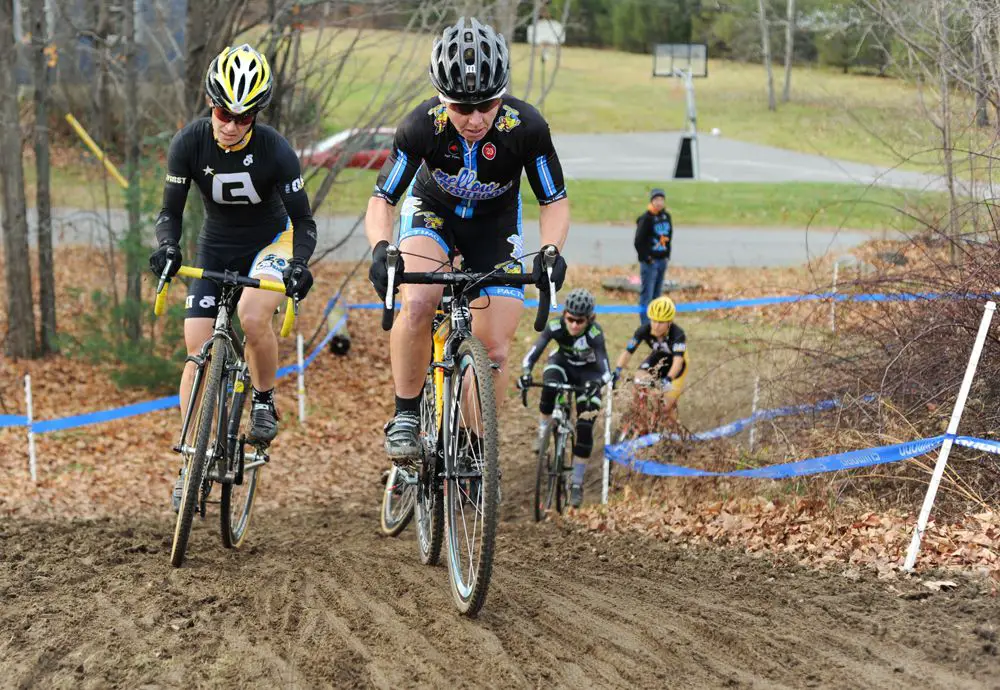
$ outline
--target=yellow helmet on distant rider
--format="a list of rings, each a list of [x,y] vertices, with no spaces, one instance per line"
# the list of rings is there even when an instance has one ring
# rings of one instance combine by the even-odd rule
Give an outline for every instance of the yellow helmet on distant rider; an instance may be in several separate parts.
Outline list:
[[[674,319],[676,312],[676,308],[674,303],[669,297],[661,296],[650,302],[647,308],[647,316],[651,321],[658,322],[670,322]]]
[[[234,47],[226,47],[212,62],[206,75],[205,83],[207,95],[213,104],[237,115],[260,111],[268,105],[273,95],[273,83],[271,71],[266,58],[247,43]]]

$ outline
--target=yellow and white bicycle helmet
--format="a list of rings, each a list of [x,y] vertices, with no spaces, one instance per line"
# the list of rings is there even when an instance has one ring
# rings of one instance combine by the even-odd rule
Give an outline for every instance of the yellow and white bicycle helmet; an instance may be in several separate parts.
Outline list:
[[[662,296],[653,300],[648,304],[647,311],[647,316],[651,321],[660,322],[669,322],[674,319],[676,312],[676,308],[674,302],[668,297]]]
[[[237,115],[261,110],[269,104],[273,94],[273,82],[270,68],[266,58],[249,44],[244,44],[234,47],[226,47],[212,62],[206,75],[205,84],[207,95],[213,104]]]

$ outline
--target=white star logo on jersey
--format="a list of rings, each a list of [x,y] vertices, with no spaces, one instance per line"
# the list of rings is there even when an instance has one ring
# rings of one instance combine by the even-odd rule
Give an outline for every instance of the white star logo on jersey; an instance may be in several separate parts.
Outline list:
[[[207,166],[206,167],[202,172],[206,175],[214,175],[214,171],[211,167]]]
[[[253,162],[253,154],[249,154],[244,158],[243,163],[245,167],[246,167],[250,166]]]

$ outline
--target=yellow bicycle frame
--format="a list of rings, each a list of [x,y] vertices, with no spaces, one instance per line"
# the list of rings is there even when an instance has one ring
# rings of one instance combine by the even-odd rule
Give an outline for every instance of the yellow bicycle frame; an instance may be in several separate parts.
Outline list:
[[[446,319],[439,324],[433,335],[433,363],[442,362],[445,354],[444,349],[446,341],[450,333],[450,320]],[[438,367],[434,369],[435,395],[435,406],[437,427],[439,431],[443,430],[442,424],[444,397],[444,370]],[[439,310],[438,314],[444,313]]]

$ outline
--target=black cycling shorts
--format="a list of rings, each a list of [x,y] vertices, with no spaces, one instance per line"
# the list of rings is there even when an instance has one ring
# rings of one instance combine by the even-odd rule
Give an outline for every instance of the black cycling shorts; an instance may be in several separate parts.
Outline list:
[[[424,199],[409,194],[401,206],[399,244],[409,237],[425,236],[434,240],[450,258],[461,255],[463,269],[472,272],[488,272],[515,259],[506,272],[513,273],[524,273],[524,265],[521,259],[524,253],[520,196],[516,205],[499,213],[480,217],[460,218]],[[490,286],[481,291],[485,295],[511,297],[524,301],[524,291],[522,287],[504,286]]]
[[[272,241],[262,246],[243,247],[211,245],[199,241],[196,267],[216,271],[230,270],[245,276],[282,281],[282,273],[292,257],[293,245],[293,232],[290,225],[275,236]],[[197,278],[190,283],[186,303],[186,318],[215,318],[218,311],[219,286],[215,282]]]

